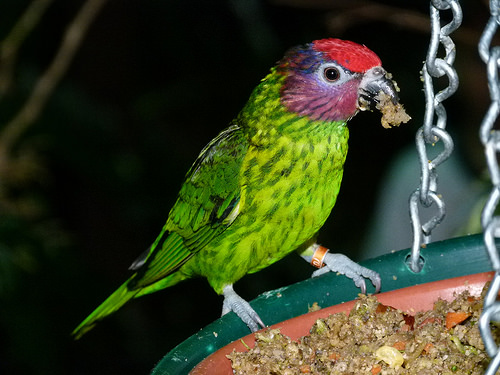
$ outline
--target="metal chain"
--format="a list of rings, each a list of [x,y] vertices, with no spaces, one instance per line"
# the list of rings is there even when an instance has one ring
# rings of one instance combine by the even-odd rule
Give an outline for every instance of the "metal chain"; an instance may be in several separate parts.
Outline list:
[[[420,186],[411,195],[409,201],[410,216],[413,230],[413,244],[409,264],[410,269],[415,272],[420,272],[423,266],[420,256],[420,250],[421,246],[430,242],[432,230],[442,222],[446,213],[444,201],[437,192],[437,167],[450,157],[454,147],[453,140],[445,130],[447,117],[446,112],[442,102],[454,94],[458,87],[458,77],[453,65],[455,58],[455,45],[450,36],[462,23],[462,12],[458,0],[431,0],[430,12],[431,24],[431,38],[426,60],[422,72],[426,102],[423,126],[416,133],[416,143],[421,170],[421,177]],[[435,203],[437,211],[432,218],[422,224],[419,206],[430,208]],[[446,75],[448,79],[448,86],[435,94],[432,78],[439,78]],[[440,11],[451,11],[453,19],[449,23],[441,27]],[[440,140],[443,145],[443,150],[432,159],[430,149]],[[440,45],[444,48],[445,54],[444,58],[437,58]]]
[[[485,246],[491,261],[495,274],[494,278],[485,297],[483,313],[480,318],[479,327],[487,353],[492,359],[485,374],[492,375],[500,368],[500,352],[492,336],[490,325],[491,320],[498,320],[500,313],[500,302],[496,301],[500,288],[500,259],[495,243],[495,238],[500,236],[500,216],[494,215],[500,201],[500,168],[497,157],[500,150],[500,129],[494,129],[495,122],[500,113],[500,82],[499,78],[500,60],[500,46],[491,47],[491,43],[500,22],[500,4],[498,0],[490,0],[490,19],[485,28],[479,42],[479,53],[481,58],[487,66],[487,75],[491,101],[490,106],[482,122],[480,130],[480,138],[485,150],[486,160],[493,187],[482,213],[481,220]]]

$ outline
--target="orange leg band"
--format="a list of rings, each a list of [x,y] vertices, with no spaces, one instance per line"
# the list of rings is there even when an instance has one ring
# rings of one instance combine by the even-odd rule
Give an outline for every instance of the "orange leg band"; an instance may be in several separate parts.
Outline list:
[[[323,261],[326,254],[329,250],[325,247],[319,245],[317,249],[315,251],[311,260],[311,264],[315,267],[320,268],[322,268],[324,265]]]

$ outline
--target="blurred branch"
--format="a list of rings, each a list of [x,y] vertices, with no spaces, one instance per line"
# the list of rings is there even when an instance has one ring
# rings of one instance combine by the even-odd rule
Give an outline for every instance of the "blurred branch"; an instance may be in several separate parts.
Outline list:
[[[348,28],[357,26],[372,22],[381,22],[394,25],[401,29],[426,34],[430,34],[430,20],[428,12],[423,12],[416,10],[402,2],[400,7],[396,6],[383,4],[376,1],[368,0],[339,0],[335,1],[327,0],[271,0],[274,4],[298,8],[311,9],[330,11],[326,17],[326,22],[329,32],[336,36],[342,35]],[[480,30],[462,25],[462,27],[454,33],[454,38],[459,42],[465,43],[472,46],[475,46],[481,34]],[[484,0],[482,2],[487,5],[488,1]],[[428,5],[424,8],[428,11]]]
[[[0,99],[4,96],[10,87],[12,82],[13,72],[13,68],[17,59],[17,54],[20,47],[26,38],[37,25],[48,7],[54,0],[33,0],[29,6],[19,19],[5,39],[2,42],[0,46]]]
[[[372,21],[380,21],[396,25],[396,26],[424,33],[429,33],[429,15],[413,10],[374,3],[371,3],[354,7],[345,8],[340,11],[333,12],[328,15],[328,27],[332,30],[339,32],[356,25]]]
[[[391,24],[400,28],[426,34],[430,34],[430,20],[428,14],[424,14],[414,10],[375,3],[370,3],[330,13],[327,17],[327,25],[330,31],[335,34],[341,34],[350,27],[369,22],[382,22]],[[480,31],[462,26],[454,35],[457,41],[471,45],[475,45],[479,39],[480,35]]]
[[[52,62],[37,82],[30,96],[24,105],[18,113],[6,126],[0,134],[0,152],[4,154],[10,152],[14,143],[20,136],[34,121],[39,115],[55,87],[59,82],[66,71],[85,35],[89,26],[106,0],[87,0],[73,20],[66,29],[61,45]],[[7,155],[0,155],[4,157]]]
[[[67,26],[62,38],[60,46],[46,70],[39,77],[25,102],[16,114],[8,121],[0,132],[0,205],[2,214],[9,213],[26,218],[40,217],[40,213],[43,208],[28,194],[20,193],[19,189],[24,189],[32,182],[41,180],[45,171],[39,158],[34,150],[29,147],[21,148],[15,155],[13,151],[22,136],[37,119],[60,81],[66,72],[91,24],[107,0],[86,0],[77,13]],[[10,33],[5,39],[0,50],[2,61],[8,65],[2,67],[2,76],[8,87],[12,81],[14,74],[13,70],[17,59],[17,52],[24,40],[39,22],[44,11],[52,0],[34,0]]]
[[[95,18],[106,1],[107,0],[87,0],[80,9],[76,16],[68,26],[64,34],[60,47],[49,66],[36,83],[29,97],[22,108],[2,130],[0,133],[0,172],[5,172],[8,170],[13,147],[22,135],[37,119],[54,90],[56,86],[66,72],[90,25]]]

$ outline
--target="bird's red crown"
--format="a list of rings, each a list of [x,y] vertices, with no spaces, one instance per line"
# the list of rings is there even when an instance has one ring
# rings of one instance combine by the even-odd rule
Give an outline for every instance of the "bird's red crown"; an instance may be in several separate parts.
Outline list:
[[[375,66],[380,66],[381,62],[380,58],[375,53],[365,46],[349,41],[331,38],[327,39],[317,40],[313,42],[313,49],[326,55],[330,59],[338,63],[353,72],[363,73]]]

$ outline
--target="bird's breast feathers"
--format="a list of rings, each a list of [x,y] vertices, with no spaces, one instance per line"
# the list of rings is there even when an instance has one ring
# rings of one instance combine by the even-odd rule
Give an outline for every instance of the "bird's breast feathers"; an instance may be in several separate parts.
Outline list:
[[[265,149],[250,147],[243,163],[241,182],[246,188],[240,199],[240,215],[246,226],[251,225],[251,221],[258,218],[265,224],[258,232],[280,232],[287,235],[280,240],[283,251],[291,251],[296,246],[307,240],[319,230],[329,215],[337,197],[342,177],[343,166],[347,151],[347,130],[340,132],[342,139],[335,136],[328,136],[314,143],[309,140],[293,141],[285,136],[279,138],[275,147]]]

